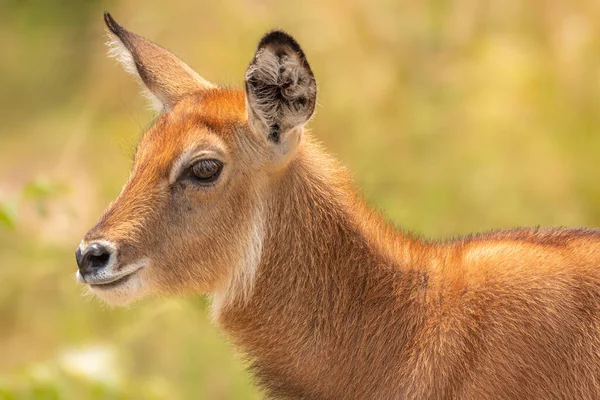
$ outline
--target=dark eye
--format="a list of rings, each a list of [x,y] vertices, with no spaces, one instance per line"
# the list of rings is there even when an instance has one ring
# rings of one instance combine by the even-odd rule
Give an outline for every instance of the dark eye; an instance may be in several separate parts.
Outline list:
[[[209,183],[213,182],[217,180],[222,170],[223,166],[222,162],[218,160],[214,159],[202,159],[192,165],[189,171],[189,177],[198,182],[205,183]]]

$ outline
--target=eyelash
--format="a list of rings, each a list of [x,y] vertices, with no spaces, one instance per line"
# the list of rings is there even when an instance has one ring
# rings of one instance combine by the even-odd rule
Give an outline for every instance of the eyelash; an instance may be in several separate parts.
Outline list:
[[[187,171],[187,177],[197,183],[204,184],[204,185],[211,184],[217,181],[222,171],[223,167],[223,163],[216,159],[201,159],[190,166]]]

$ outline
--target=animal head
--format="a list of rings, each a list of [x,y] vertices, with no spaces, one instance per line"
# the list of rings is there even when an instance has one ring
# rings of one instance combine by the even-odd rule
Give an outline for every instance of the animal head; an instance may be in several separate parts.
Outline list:
[[[269,184],[290,165],[302,143],[304,126],[314,113],[317,91],[314,76],[301,48],[292,37],[281,31],[270,32],[261,39],[244,77],[245,90],[218,87],[203,78],[170,52],[120,26],[108,13],[104,15],[111,39],[111,54],[117,58],[128,72],[138,79],[160,112],[153,125],[139,141],[131,173],[120,194],[106,209],[97,223],[85,236],[76,253],[79,281],[85,283],[93,293],[111,304],[124,304],[149,295],[191,292],[221,294],[237,285],[236,290],[242,293],[249,290],[247,277],[251,276],[260,258],[264,225],[264,202]]]

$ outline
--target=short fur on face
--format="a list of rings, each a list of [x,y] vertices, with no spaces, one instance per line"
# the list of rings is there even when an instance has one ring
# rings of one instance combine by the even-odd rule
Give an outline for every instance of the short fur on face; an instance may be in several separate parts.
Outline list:
[[[86,235],[85,242],[108,240],[119,249],[119,270],[143,257],[148,265],[136,275],[143,284],[127,298],[119,294],[119,304],[149,293],[199,292],[212,294],[216,310],[236,298],[244,299],[250,295],[256,267],[261,257],[265,210],[262,195],[270,175],[287,163],[302,139],[305,124],[313,114],[316,101],[316,82],[302,49],[292,37],[280,31],[272,31],[262,39],[246,74],[246,91],[217,88],[168,51],[120,26],[108,13],[104,16],[109,32],[109,53],[140,81],[148,95],[162,112],[152,127],[140,141],[131,176],[120,195],[106,211],[96,226]],[[209,187],[194,186],[186,176],[193,164],[202,158],[214,158],[225,165],[218,181]],[[109,291],[97,291],[98,295],[109,301],[116,301]],[[148,235],[152,231],[162,235]]]
[[[117,287],[90,286],[93,292],[110,303],[125,304],[146,296],[183,293],[210,294],[214,319],[248,358],[254,375],[268,397],[293,399],[600,399],[600,231],[584,229],[523,229],[474,235],[439,243],[425,241],[396,230],[363,202],[345,169],[325,153],[304,128],[315,110],[317,85],[304,53],[294,38],[279,30],[268,33],[261,41],[245,75],[245,91],[217,87],[199,76],[171,53],[121,27],[107,14],[105,20],[114,38],[113,50],[129,72],[133,72],[161,105],[162,112],[140,141],[130,177],[120,194],[85,237],[80,249],[97,242],[112,250],[109,266],[98,274],[132,274],[133,278]],[[207,183],[194,174],[194,166],[206,161],[222,167],[217,178]]]

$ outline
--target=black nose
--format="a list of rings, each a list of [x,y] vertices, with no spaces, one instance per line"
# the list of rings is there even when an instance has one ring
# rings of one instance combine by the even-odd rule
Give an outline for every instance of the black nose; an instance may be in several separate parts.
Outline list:
[[[82,254],[80,247],[77,249],[75,254],[79,270],[82,276],[93,273],[105,267],[106,267],[111,255],[111,251],[101,244],[93,243],[86,248]]]

